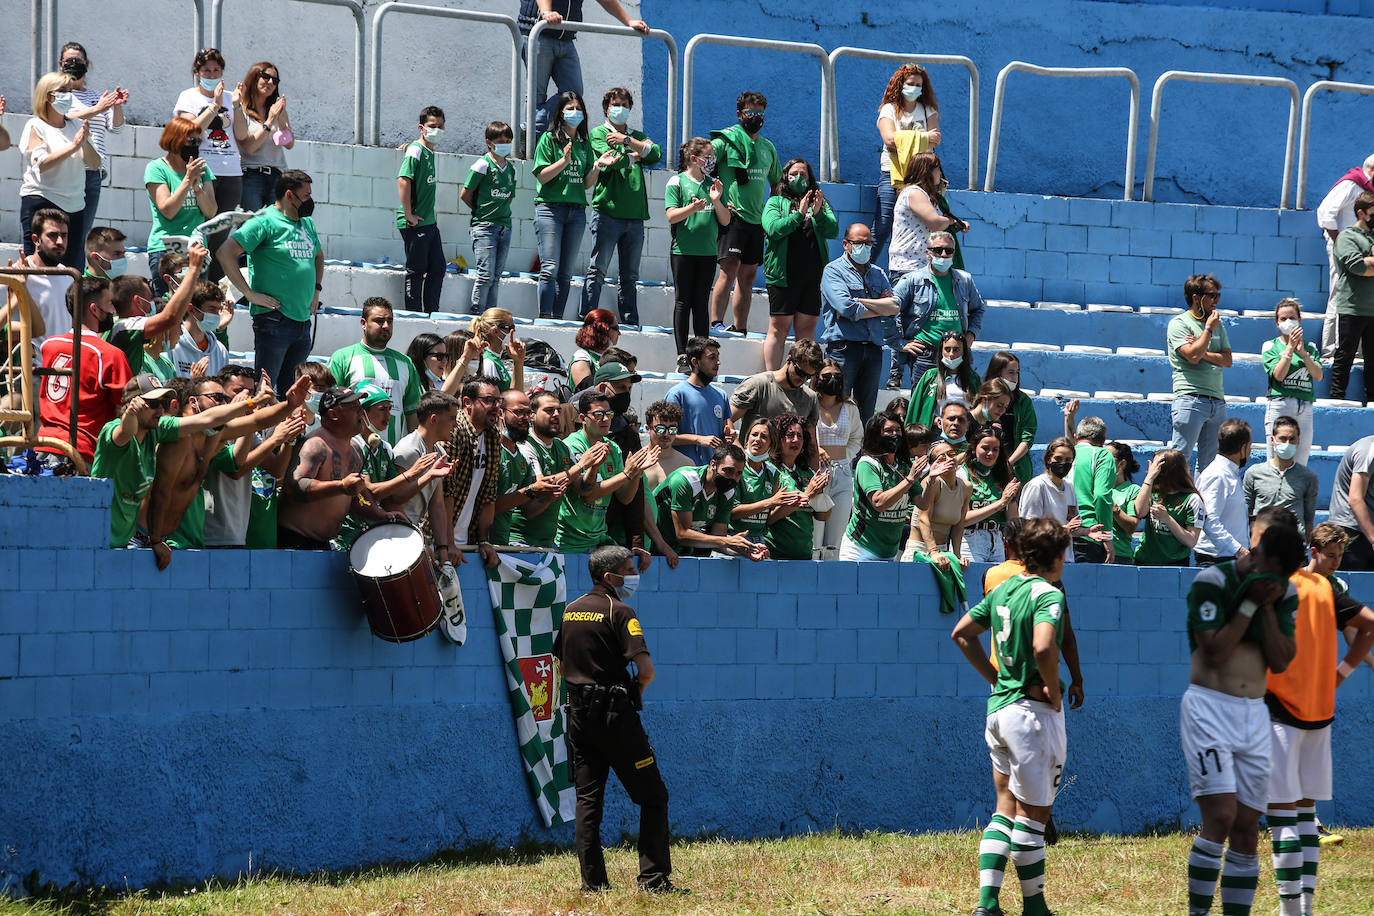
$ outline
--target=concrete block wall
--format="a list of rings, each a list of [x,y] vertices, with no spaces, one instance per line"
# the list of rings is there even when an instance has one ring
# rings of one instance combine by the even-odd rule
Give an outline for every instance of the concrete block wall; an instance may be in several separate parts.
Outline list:
[[[0,572],[11,585],[0,604],[0,777],[0,889],[21,893],[31,872],[42,882],[132,886],[238,875],[252,868],[300,871],[421,858],[443,848],[534,839],[570,843],[572,828],[542,829],[521,775],[485,582],[473,565],[462,569],[470,641],[459,649],[434,636],[398,647],[370,636],[341,555],[280,551],[179,552],[168,572],[157,574],[146,552],[104,549],[106,482],[0,479],[0,527],[11,532],[27,512],[27,545],[0,549]],[[673,796],[672,823],[677,835],[769,836],[829,828],[911,830],[970,828],[983,823],[992,802],[981,735],[986,690],[949,639],[953,618],[940,612],[930,570],[918,565],[684,560],[675,571],[655,562],[635,599],[659,673],[643,714]],[[1193,574],[1190,570],[1075,567],[1065,573],[1089,702],[1070,714],[1069,780],[1056,809],[1061,828],[1130,832],[1193,819],[1177,745],[1177,698],[1188,677],[1182,599]],[[1359,749],[1374,722],[1369,672],[1361,670],[1341,692],[1335,742],[1337,786],[1365,785],[1374,765]],[[1374,823],[1374,802],[1365,793],[1340,793],[1339,823]],[[605,835],[634,830],[635,812],[613,791]],[[930,773],[920,806],[896,805],[915,773]],[[568,594],[578,595],[589,585],[581,557],[568,558]],[[1374,576],[1356,575],[1355,594],[1374,589]],[[968,573],[975,597],[982,569]]]

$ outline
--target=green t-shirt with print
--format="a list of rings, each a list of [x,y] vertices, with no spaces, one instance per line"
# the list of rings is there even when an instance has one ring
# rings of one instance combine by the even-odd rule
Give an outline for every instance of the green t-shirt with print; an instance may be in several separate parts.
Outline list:
[[[202,488],[198,487],[185,512],[176,530],[166,538],[166,543],[174,549],[204,549],[205,497],[207,492]],[[226,473],[235,473],[238,469],[232,444],[225,444],[210,460],[209,467],[211,471],[220,471]]]
[[[1143,518],[1144,526],[1140,545],[1135,554],[1136,564],[1142,566],[1188,566],[1191,549],[1178,540],[1172,533],[1165,522],[1147,517]],[[1185,491],[1165,496],[1152,495],[1151,505],[1162,504],[1169,516],[1184,527],[1200,527],[1205,511],[1201,498],[1195,493]]]
[[[575,464],[566,442],[556,438],[547,446],[532,432],[528,438],[517,446],[537,479],[567,472]],[[511,543],[528,546],[554,546],[560,511],[559,504],[553,504],[538,515],[527,517],[520,506],[514,510],[510,533]]]
[[[503,443],[498,486],[498,497],[510,494],[523,487],[533,484],[535,480],[534,473],[527,459],[518,449],[508,450]],[[511,543],[510,537],[517,510],[513,509],[503,512],[497,512],[489,531],[490,542],[497,545],[507,545]],[[543,514],[556,511],[551,505]]]
[[[505,364],[501,356],[490,349],[484,349],[480,362],[479,374],[483,377],[493,381],[502,392],[514,387],[511,371]]]
[[[762,466],[756,471],[747,461],[738,488],[738,496],[737,505],[742,506],[760,502],[772,496],[779,486],[779,476],[777,467],[770,461],[765,460]],[[744,533],[752,540],[760,540],[767,529],[769,510],[766,508],[744,517],[730,519],[729,530],[732,533]]]
[[[386,348],[378,350],[361,342],[336,350],[330,357],[327,364],[338,385],[350,387],[363,380],[373,381],[387,393],[391,404],[391,411],[383,437],[394,447],[407,433],[405,415],[415,413],[424,390],[419,373],[407,355],[397,350]]]
[[[540,184],[534,202],[546,204],[565,203],[585,206],[587,202],[585,179],[590,172],[594,160],[589,142],[578,139],[573,139],[568,163],[559,174],[546,182]],[[553,132],[549,131],[543,134],[537,142],[533,171],[537,175],[545,168],[562,158],[565,142],[555,140]]]
[[[517,177],[514,165],[508,158],[504,167],[497,165],[491,153],[487,153],[477,160],[470,169],[465,179],[464,189],[474,191],[471,224],[491,224],[511,228],[511,204],[516,191]]]
[[[813,558],[815,512],[808,504],[775,521],[767,527],[764,537],[771,558],[787,560],[807,560]],[[790,469],[776,464],[779,475],[780,489],[804,492],[816,473],[809,468],[801,465]]]
[[[1133,558],[1135,553],[1133,537],[1134,531],[1116,523],[1114,511],[1112,525],[1114,554],[1118,561]],[[1126,482],[1111,490],[1111,502],[1114,510],[1119,510],[1129,515],[1134,515],[1134,501],[1140,489],[1138,484]]]
[[[657,164],[662,157],[661,147],[650,143],[641,156],[632,154],[627,146],[611,147],[606,139],[613,129],[610,125],[604,123],[588,132],[593,159],[613,150],[619,154],[616,161],[603,169],[593,190],[592,205],[597,211],[618,219],[647,220],[649,216],[647,190],[644,178],[644,168]],[[637,142],[649,140],[643,131],[627,130],[628,135]]]
[[[993,647],[998,663],[998,675],[988,699],[987,715],[1026,697],[1029,688],[1044,684],[1035,658],[1034,631],[1039,624],[1048,623],[1054,625],[1057,643],[1062,643],[1064,632],[1063,625],[1066,600],[1062,592],[1040,577],[1022,573],[1006,580],[968,612],[972,620],[991,632]]]
[[[1177,353],[1179,347],[1189,344],[1188,337],[1200,338],[1205,330],[1205,322],[1186,311],[1171,319],[1167,327],[1166,339],[1169,359],[1172,369],[1172,393],[1176,396],[1186,394],[1205,396],[1220,399],[1224,397],[1222,374],[1222,368],[1203,359],[1194,365]],[[1220,323],[1211,336],[1208,347],[1208,353],[1217,353],[1230,348],[1225,325]]]
[[[138,511],[154,479],[157,445],[179,439],[179,417],[161,416],[154,427],[146,431],[141,442],[136,436],[123,446],[115,445],[114,436],[122,421],[118,418],[109,421],[102,429],[98,437],[90,477],[111,479],[114,491],[111,512],[110,547],[126,547],[135,534]]]
[[[164,236],[190,236],[197,226],[209,219],[201,212],[194,190],[188,190],[181,207],[175,216],[169,219],[161,213],[151,192],[148,196],[152,217],[152,227],[149,234],[147,247],[149,252],[165,251]],[[183,175],[178,174],[163,157],[150,162],[145,168],[144,185],[159,184],[167,186],[174,193],[183,181]],[[203,181],[212,181],[216,178],[207,167]]]
[[[245,548],[250,549],[275,549],[277,545],[278,480],[260,467],[255,467],[251,473],[252,487],[248,525],[245,536]]]
[[[938,348],[946,332],[963,334],[964,330],[952,288],[952,272],[940,277],[931,271],[931,277],[937,289],[937,301],[925,324],[917,334],[915,339],[929,346]]]
[[[415,228],[436,225],[436,158],[434,152],[421,141],[416,140],[407,145],[397,177],[410,180],[410,195],[411,211],[420,221]],[[403,207],[398,207],[396,221],[398,229],[408,228]]]
[[[315,262],[321,248],[313,219],[308,217],[293,221],[274,205],[265,208],[231,235],[246,251],[249,271],[248,281],[253,291],[267,294],[278,300],[282,317],[301,322],[310,321],[310,305],[314,298],[317,281]],[[249,312],[254,317],[272,311],[253,304]]]
[[[970,493],[969,512],[985,508],[1000,500],[1004,489],[993,476],[991,467],[985,470],[971,457],[967,465],[967,475],[971,485]],[[978,524],[993,522],[999,525],[1004,525],[1006,521],[1006,512],[1004,507]]]
[[[674,511],[691,512],[691,529],[703,533],[709,533],[712,527],[719,524],[729,525],[731,511],[739,502],[738,486],[725,491],[718,488],[711,494],[705,493],[704,484],[709,465],[680,467],[671,472],[652,494],[656,524],[665,542],[675,552],[683,555],[684,549],[677,539],[673,518]],[[703,554],[710,552],[702,549]]]
[[[740,123],[723,130],[711,132],[711,140],[717,165],[716,172],[723,185],[723,199],[737,217],[748,223],[761,226],[763,210],[772,188],[781,177],[781,166],[775,147],[769,140],[761,136],[751,139]]]
[[[853,488],[853,509],[846,536],[859,546],[876,556],[889,559],[896,556],[899,550],[902,533],[906,526],[911,496],[920,492],[919,485],[913,486],[888,509],[878,510],[873,504],[873,497],[896,486],[906,474],[907,467],[894,463],[886,466],[868,454],[860,458],[855,470]]]
[[[1190,652],[1197,648],[1196,632],[1206,630],[1215,630],[1224,627],[1238,612],[1250,585],[1251,576],[1241,577],[1236,568],[1236,561],[1222,561],[1199,572],[1194,578],[1187,597],[1187,628]],[[1299,598],[1296,585],[1289,581],[1284,595],[1275,604],[1275,621],[1282,635],[1293,637],[1299,608]],[[1262,643],[1264,626],[1261,613],[1256,612],[1241,639],[1253,643]],[[1260,577],[1277,578],[1277,574],[1265,574]]]
[[[375,448],[368,445],[366,439],[360,435],[353,438],[352,443],[364,456],[362,472],[371,482],[379,483],[393,479],[399,472],[389,445],[384,439]],[[355,503],[345,517],[338,533],[330,545],[337,550],[349,550],[357,538],[369,528],[376,524],[377,520],[362,516]],[[420,520],[410,519],[414,523]]]
[[[571,485],[559,501],[556,543],[560,551],[572,553],[585,553],[608,542],[606,510],[615,492],[609,492],[590,503]],[[588,475],[587,482],[609,479],[624,471],[624,460],[620,447],[606,438],[610,450],[607,458],[596,471]],[[564,439],[573,460],[577,461],[591,447],[584,430],[579,430]]]
[[[1272,398],[1292,398],[1310,403],[1315,401],[1313,380],[1302,358],[1296,352],[1290,356],[1288,372],[1281,381],[1273,374],[1283,356],[1286,344],[1282,338],[1276,338],[1267,342],[1261,352],[1261,357],[1268,381],[1268,396]],[[1320,364],[1320,352],[1313,343],[1304,341],[1304,348],[1314,363]]]
[[[145,330],[147,316],[135,316],[117,320],[113,328],[104,335],[106,340],[124,353],[133,375],[144,373],[145,353]]]
[[[670,227],[672,238],[671,254],[691,256],[716,256],[720,226],[712,206],[708,206],[703,211],[693,213]],[[686,206],[699,199],[710,201],[709,192],[709,179],[699,183],[684,171],[670,177],[665,187],[664,198],[665,209],[674,209]]]

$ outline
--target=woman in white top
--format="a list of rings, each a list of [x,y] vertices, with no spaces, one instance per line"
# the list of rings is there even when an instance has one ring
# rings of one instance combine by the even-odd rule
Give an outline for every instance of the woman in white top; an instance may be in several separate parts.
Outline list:
[[[243,111],[244,85],[239,83],[230,94],[229,105],[225,105],[224,58],[216,48],[204,48],[197,53],[193,61],[194,85],[180,94],[174,106],[174,115],[195,121],[204,131],[202,157],[215,177],[214,188],[218,213],[226,213],[237,208],[241,202],[242,184],[242,165],[239,144],[249,136],[248,123]]]
[[[21,133],[19,144],[24,156],[25,168],[20,189],[20,217],[24,255],[31,255],[35,248],[31,231],[33,214],[42,209],[58,209],[66,215],[70,227],[73,217],[83,211],[85,206],[85,172],[87,168],[99,168],[100,157],[90,140],[89,122],[67,117],[76,102],[70,90],[71,78],[65,73],[52,72],[40,78],[34,90],[32,101],[35,116],[27,121]]]
[[[279,69],[273,63],[262,61],[251,66],[242,84],[245,88],[242,108],[248,124],[248,135],[239,141],[243,174],[241,205],[248,211],[256,211],[275,203],[275,182],[286,168],[285,150],[294,148],[294,136],[290,128],[285,99],[280,93],[281,81]]]
[[[940,231],[955,233],[968,230],[966,223],[945,213],[938,204],[946,184],[940,160],[933,152],[923,152],[912,157],[908,163],[894,211],[891,244],[889,251],[889,279],[894,284],[905,273],[926,268],[928,264],[928,245],[930,233]]]
[[[94,225],[103,181],[107,177],[105,137],[106,132],[120,133],[125,120],[123,108],[130,94],[120,87],[102,93],[87,87],[86,78],[90,65],[86,49],[78,42],[68,42],[61,50],[60,68],[73,79],[69,89],[78,104],[69,114],[71,118],[85,120],[89,125],[91,142],[101,160],[100,167],[87,169],[85,175],[85,205],[81,213],[76,215],[69,225],[69,243],[63,262],[80,270],[85,268],[84,239]]]
[[[1018,508],[1021,519],[1030,519],[1044,516],[1052,518],[1067,527],[1071,537],[1083,535],[1099,540],[1110,540],[1111,532],[1106,530],[1087,532],[1082,529],[1073,484],[1067,479],[1072,470],[1075,454],[1073,443],[1065,437],[1059,437],[1049,442],[1043,457],[1045,472],[1032,479],[1021,491]],[[1065,563],[1073,562],[1073,554],[1071,546],[1065,553]]]
[[[828,555],[823,554],[821,559],[832,559],[848,524],[853,504],[853,474],[852,463],[859,454],[863,437],[863,425],[856,402],[844,396],[843,372],[839,363],[831,358],[826,358],[812,384],[817,394],[819,413],[816,440],[829,461],[830,482],[825,492],[832,498],[833,507],[825,521],[817,520],[815,545],[818,549],[833,548]]]
[[[882,142],[880,153],[880,175],[877,190],[877,203],[872,230],[875,261],[892,234],[894,206],[897,198],[897,189],[891,179],[891,153],[896,151],[895,134],[897,130],[919,130],[927,133],[928,148],[932,149],[940,144],[938,104],[925,69],[917,64],[905,64],[894,72],[884,92],[878,116],[877,126]]]

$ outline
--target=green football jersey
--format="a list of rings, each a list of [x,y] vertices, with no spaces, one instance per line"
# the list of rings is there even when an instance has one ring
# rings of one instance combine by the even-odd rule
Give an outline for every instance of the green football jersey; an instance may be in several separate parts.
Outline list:
[[[559,504],[553,504],[537,516],[527,517],[520,506],[514,510],[510,533],[511,543],[520,545],[554,547],[559,514]],[[570,469],[574,463],[565,440],[554,438],[547,447],[532,432],[528,439],[518,446],[536,478],[540,478],[560,474]]]
[[[678,468],[671,472],[654,491],[653,498],[656,524],[666,543],[676,552],[683,553],[673,522],[673,512],[686,511],[691,513],[693,530],[709,534],[712,527],[718,524],[728,525],[731,511],[738,503],[738,486],[727,490],[716,489],[713,494],[706,494],[703,481],[708,471],[709,465],[697,467],[690,466]]]
[[[887,467],[873,457],[865,455],[859,461],[855,471],[853,489],[853,509],[846,536],[862,548],[879,557],[894,558],[899,550],[902,532],[906,526],[911,497],[920,493],[920,485],[914,485],[890,507],[879,511],[872,503],[873,495],[890,489],[897,485],[906,473],[908,468],[895,463]]]
[[[406,148],[398,174],[399,178],[409,179],[411,183],[410,192],[411,213],[420,220],[416,228],[434,225],[436,221],[436,158],[434,152],[421,141],[417,140],[411,142]],[[399,230],[407,228],[404,207],[397,207],[396,223]]]
[[[969,611],[970,617],[981,626],[991,631],[994,651],[998,661],[998,675],[989,697],[987,711],[989,715],[1006,706],[1025,697],[1030,687],[1044,684],[1036,664],[1033,633],[1037,625],[1050,622],[1055,628],[1057,642],[1062,642],[1064,613],[1066,605],[1064,593],[1039,576],[1021,574],[1006,580]]]
[[[763,465],[756,471],[746,462],[737,491],[737,505],[746,505],[760,502],[772,496],[779,486],[779,478],[778,469],[769,461],[765,461]],[[748,516],[730,519],[728,530],[732,533],[744,533],[752,539],[760,539],[768,528],[768,518],[769,510],[765,508]]]
[[[1220,629],[1237,613],[1254,576],[1241,577],[1236,570],[1235,561],[1225,561],[1203,569],[1195,577],[1188,593],[1188,614],[1187,625],[1190,651],[1197,648],[1195,632]],[[1286,635],[1294,635],[1298,606],[1298,595],[1296,586],[1289,582],[1285,593],[1276,606],[1276,617],[1280,631]],[[1257,643],[1262,641],[1262,622],[1258,611],[1254,616],[1242,639]]]
[[[534,474],[526,457],[518,450],[507,450],[503,443],[498,488],[498,497],[510,494],[521,488],[534,483]],[[497,512],[489,531],[490,542],[497,545],[511,544],[510,537],[515,518],[515,508],[504,512]],[[544,514],[555,511],[553,507],[549,507]]]
[[[571,553],[585,553],[608,542],[606,511],[614,492],[608,493],[589,503],[571,485],[561,499],[558,508],[556,543],[560,551]],[[588,480],[606,480],[624,471],[624,459],[619,446],[607,439],[609,455],[596,471],[589,476]],[[573,460],[578,461],[591,445],[584,431],[578,430],[564,439]]]
[[[763,537],[772,559],[804,560],[813,558],[815,511],[808,505],[798,508],[790,514],[769,525]],[[816,473],[809,468],[800,465],[790,470],[777,464],[780,480],[780,489],[804,492]]]
[[[406,354],[390,348],[374,349],[361,342],[337,350],[331,355],[327,365],[339,385],[350,387],[363,380],[373,381],[387,393],[390,399],[391,411],[384,437],[393,447],[408,433],[403,415],[415,412],[424,389],[419,372]]]

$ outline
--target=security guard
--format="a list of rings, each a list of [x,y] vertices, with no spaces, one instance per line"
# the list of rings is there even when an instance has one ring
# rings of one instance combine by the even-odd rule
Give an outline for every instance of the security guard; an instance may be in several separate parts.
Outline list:
[[[634,593],[638,580],[631,551],[615,545],[595,549],[588,558],[593,590],[567,605],[553,651],[560,662],[567,689],[567,740],[576,792],[576,846],[584,892],[609,889],[600,832],[608,770],[613,769],[632,800],[641,808],[638,847],[640,862],[638,883],[643,890],[658,893],[679,891],[668,878],[671,871],[669,848],[668,793],[638,714],[641,690],[654,679],[654,669],[635,611],[620,600]],[[625,668],[628,661],[635,665],[634,676]]]

